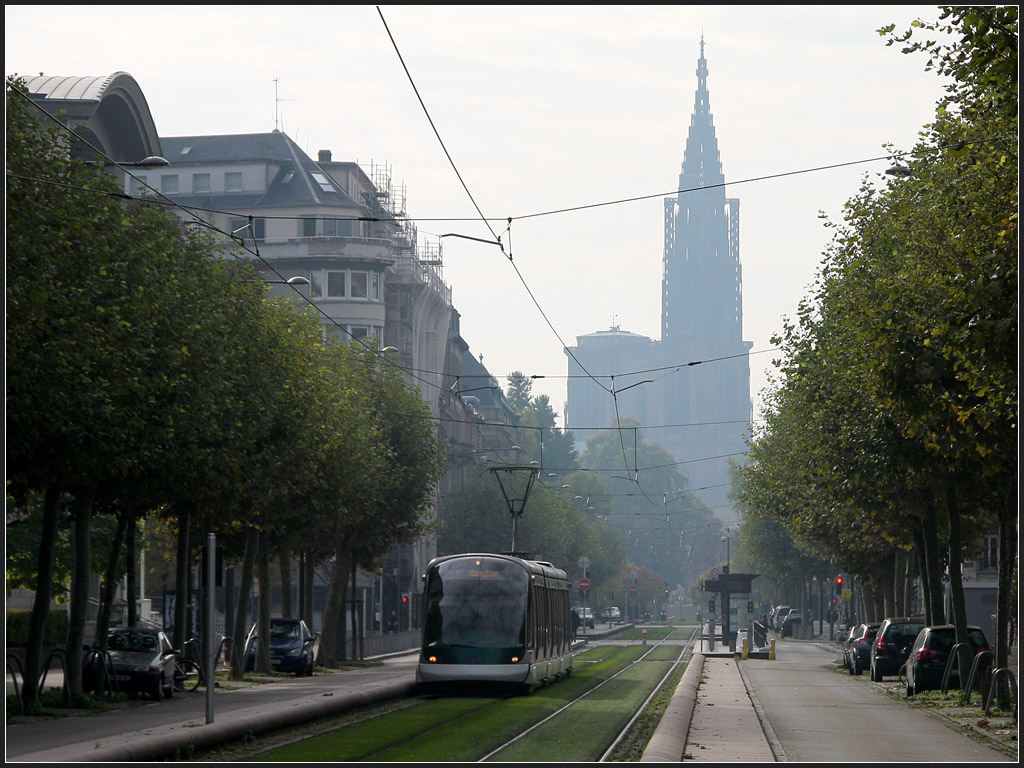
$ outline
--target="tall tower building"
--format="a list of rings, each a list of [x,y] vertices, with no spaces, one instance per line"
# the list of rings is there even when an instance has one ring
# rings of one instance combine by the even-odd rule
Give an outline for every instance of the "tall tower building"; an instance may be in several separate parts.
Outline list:
[[[691,489],[727,523],[735,519],[729,500],[729,464],[741,460],[752,414],[748,354],[752,344],[742,340],[742,284],[739,251],[739,200],[726,197],[725,180],[710,106],[707,65],[702,38],[697,66],[697,90],[679,178],[678,194],[664,201],[664,234],[661,341],[647,344],[648,366],[641,365],[636,358],[641,349],[636,335],[623,332],[580,336],[569,361],[568,403],[565,408],[567,429],[606,425],[607,414],[593,405],[594,398],[606,394],[580,374],[577,358],[595,375],[659,368],[663,374],[650,384],[631,391],[629,401],[619,402],[619,415],[628,414],[650,429],[644,439],[659,443],[674,456]],[[626,386],[639,376],[617,379]],[[601,335],[600,348],[593,342]]]
[[[709,101],[707,62],[702,38],[697,66],[697,87],[676,197],[665,199],[665,227],[662,294],[662,364],[686,366],[663,380],[664,423],[681,426],[667,430],[662,444],[683,463],[680,468],[704,501],[724,518],[732,518],[728,508],[728,465],[743,453],[751,412],[748,354],[752,343],[742,341],[742,280],[739,253],[739,199],[726,197],[725,179]]]

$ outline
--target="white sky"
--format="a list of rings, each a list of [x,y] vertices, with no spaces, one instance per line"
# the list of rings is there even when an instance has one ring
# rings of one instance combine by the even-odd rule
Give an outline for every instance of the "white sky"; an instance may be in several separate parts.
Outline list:
[[[829,236],[817,212],[836,217],[867,174],[880,175],[890,164],[885,161],[758,181],[739,182],[883,156],[885,143],[909,149],[942,93],[939,76],[924,71],[925,56],[901,54],[874,31],[889,22],[903,32],[913,19],[937,20],[937,6],[380,6],[386,26],[374,6],[7,6],[5,10],[5,74],[103,75],[122,70],[136,77],[162,136],[268,132],[274,128],[276,78],[280,125],[314,160],[319,149],[331,149],[334,159],[391,165],[393,181],[406,189],[407,213],[421,219],[462,218],[468,221],[420,221],[421,237],[451,232],[490,238],[438,141],[395,51],[396,45],[441,138],[474,199],[499,235],[513,216],[512,233],[501,236],[540,309],[497,247],[460,238],[444,239],[444,270],[467,342],[501,383],[511,370],[548,377],[533,384],[563,414],[567,365],[562,343],[616,324],[626,330],[660,339],[663,198],[676,189],[694,98],[699,40],[705,37],[710,101],[730,197],[740,198],[740,241],[744,283],[744,339],[752,341],[751,382],[755,405],[772,361],[770,338],[806,294]],[[534,214],[643,196],[650,199],[552,215]]]

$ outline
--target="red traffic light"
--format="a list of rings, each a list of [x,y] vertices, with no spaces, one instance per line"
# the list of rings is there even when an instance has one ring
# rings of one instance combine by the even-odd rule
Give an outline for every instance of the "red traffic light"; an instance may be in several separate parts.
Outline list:
[[[842,576],[838,576],[835,581],[837,587],[841,587],[843,583],[843,578]]]

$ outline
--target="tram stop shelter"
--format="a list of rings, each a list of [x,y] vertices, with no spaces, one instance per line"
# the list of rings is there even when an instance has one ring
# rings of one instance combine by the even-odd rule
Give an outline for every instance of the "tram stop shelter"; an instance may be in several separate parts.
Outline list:
[[[735,652],[736,634],[738,629],[747,627],[754,612],[750,596],[752,580],[760,574],[722,573],[710,579],[700,581],[700,588],[706,592],[716,593],[721,617],[722,633],[722,642]],[[711,611],[710,615],[714,618],[716,611]]]

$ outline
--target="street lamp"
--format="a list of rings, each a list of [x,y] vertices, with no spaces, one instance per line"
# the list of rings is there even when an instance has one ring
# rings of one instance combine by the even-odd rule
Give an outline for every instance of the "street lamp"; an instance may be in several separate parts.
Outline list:
[[[724,530],[725,535],[721,537],[721,541],[727,543],[727,562],[724,568],[724,573],[730,573],[730,562],[731,558],[730,551],[730,541],[731,539],[729,529]]]

